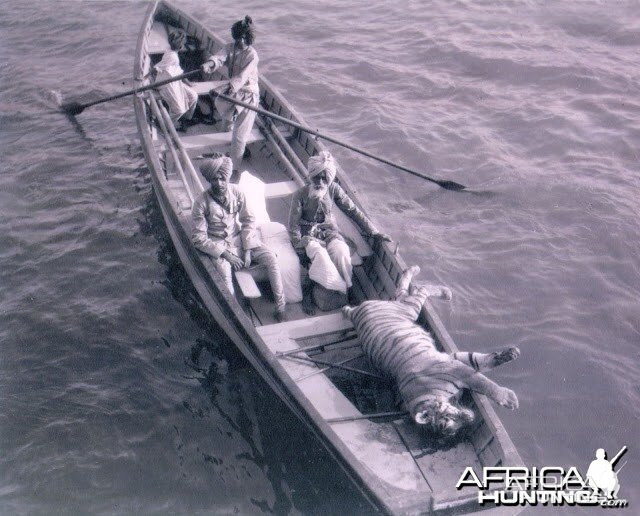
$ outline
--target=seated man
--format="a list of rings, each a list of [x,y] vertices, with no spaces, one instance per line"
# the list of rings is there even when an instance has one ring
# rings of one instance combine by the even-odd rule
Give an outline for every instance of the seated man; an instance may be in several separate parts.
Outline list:
[[[160,87],[159,91],[162,98],[168,105],[170,118],[178,131],[185,131],[187,126],[193,123],[193,118],[197,107],[198,95],[187,79],[180,81],[173,82]],[[165,53],[160,61],[154,66],[157,73],[156,81],[163,81],[183,74],[184,72],[180,65],[178,53],[184,46],[186,35],[183,31],[174,31],[169,36],[170,50]]]
[[[195,247],[211,257],[216,268],[224,279],[229,290],[233,293],[232,270],[236,271],[248,266],[253,262],[266,266],[276,305],[275,317],[280,322],[285,320],[285,299],[281,274],[274,254],[262,244],[255,228],[255,218],[249,207],[244,194],[236,185],[228,184],[232,171],[232,162],[230,158],[219,154],[212,159],[205,159],[200,168],[202,175],[210,184],[210,188],[204,192],[195,200],[192,211],[194,226],[192,240]]]
[[[288,223],[292,245],[300,252],[304,252],[312,260],[319,253],[325,254],[335,266],[347,289],[351,288],[353,271],[349,246],[340,233],[334,217],[334,203],[359,226],[364,234],[379,240],[390,241],[390,237],[378,231],[371,222],[334,180],[336,175],[336,166],[332,155],[326,150],[308,160],[308,168],[310,183],[293,194]],[[307,313],[313,312],[309,297],[309,284],[304,287],[304,308]]]

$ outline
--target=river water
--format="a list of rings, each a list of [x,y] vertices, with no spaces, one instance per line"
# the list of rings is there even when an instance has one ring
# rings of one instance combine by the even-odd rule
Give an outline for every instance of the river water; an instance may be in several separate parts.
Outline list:
[[[519,394],[519,411],[497,410],[527,466],[577,466],[583,473],[599,447],[613,454],[627,444],[619,496],[630,501],[632,514],[640,504],[640,365],[640,181],[638,173],[640,130],[640,19],[637,2],[512,0],[296,2],[242,0],[221,5],[201,0],[182,0],[179,5],[227,38],[230,23],[250,13],[257,24],[261,70],[313,127],[415,169],[470,186],[472,193],[454,193],[329,144],[379,227],[399,241],[405,261],[422,266],[422,279],[448,285],[454,293],[453,301],[435,306],[460,349],[485,350],[515,344],[523,351],[519,360],[492,375]],[[4,514],[188,514],[197,513],[356,514],[367,508],[319,444],[270,392],[202,309],[173,249],[159,211],[137,137],[130,98],[90,108],[73,121],[56,111],[56,104],[86,93],[96,98],[130,88],[136,37],[147,3],[139,1],[6,1],[0,14],[0,236],[0,512]],[[563,512],[590,514],[598,510],[572,508]]]

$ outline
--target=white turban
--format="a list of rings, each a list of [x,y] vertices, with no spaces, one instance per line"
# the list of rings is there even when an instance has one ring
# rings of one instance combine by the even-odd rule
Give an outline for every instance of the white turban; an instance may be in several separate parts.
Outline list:
[[[332,183],[336,175],[336,164],[332,155],[327,151],[321,151],[318,155],[312,156],[309,158],[307,166],[309,174],[309,179],[310,179],[326,170],[328,183]]]
[[[221,156],[210,159],[205,159],[200,166],[200,171],[205,179],[210,182],[220,174],[223,174],[226,180],[230,179],[232,172],[232,160],[226,156]]]

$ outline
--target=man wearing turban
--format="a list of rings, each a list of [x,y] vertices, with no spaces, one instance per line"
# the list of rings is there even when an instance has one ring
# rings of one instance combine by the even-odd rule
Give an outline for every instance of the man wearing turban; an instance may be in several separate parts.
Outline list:
[[[247,202],[244,194],[237,185],[229,184],[232,171],[232,160],[228,157],[220,155],[212,159],[205,159],[200,167],[201,174],[210,184],[210,188],[204,192],[195,200],[192,211],[194,226],[192,236],[192,242],[197,249],[209,255],[212,259],[213,263],[224,279],[229,290],[233,293],[232,271],[236,271],[255,263],[265,265],[276,305],[275,317],[279,321],[285,320],[285,297],[280,270],[274,253],[262,244],[255,227],[255,218]]]
[[[310,157],[308,161],[309,184],[301,188],[293,195],[288,224],[292,244],[299,251],[304,251],[311,260],[319,253],[326,253],[344,281],[347,289],[351,289],[353,271],[349,246],[340,233],[334,217],[334,205],[338,207],[358,225],[364,234],[379,240],[390,241],[390,237],[378,231],[373,224],[338,184],[334,181],[336,174],[336,165],[332,155],[326,151],[322,151],[318,155]],[[305,311],[312,311],[310,304],[305,291]]]
[[[248,104],[258,107],[259,103],[259,77],[258,66],[259,58],[257,52],[253,46],[255,39],[255,29],[251,16],[245,16],[245,18],[234,23],[231,28],[231,34],[234,42],[223,46],[217,53],[209,58],[203,65],[203,69],[206,73],[210,73],[226,65],[228,72],[229,82],[221,93]],[[234,182],[236,179],[235,174],[239,172],[248,139],[256,116],[256,112],[216,97],[215,102],[216,109],[228,126],[225,130],[232,128],[231,155],[234,173]]]

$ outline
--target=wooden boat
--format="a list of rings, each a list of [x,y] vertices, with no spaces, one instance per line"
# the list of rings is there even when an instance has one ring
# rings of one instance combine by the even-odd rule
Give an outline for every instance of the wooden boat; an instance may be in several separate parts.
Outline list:
[[[447,449],[437,449],[414,423],[396,412],[391,385],[370,369],[360,350],[354,329],[338,310],[307,317],[299,305],[288,306],[290,320],[279,324],[272,318],[273,306],[248,273],[235,275],[239,285],[235,296],[227,290],[206,256],[195,250],[190,241],[192,199],[202,188],[202,179],[193,161],[201,153],[227,150],[231,136],[210,125],[196,125],[178,137],[155,93],[145,93],[134,98],[138,129],[155,190],[173,244],[205,307],[272,389],[315,434],[376,511],[392,514],[436,513],[441,514],[472,512],[485,508],[477,503],[477,490],[462,493],[454,488],[465,467],[471,466],[479,473],[483,466],[522,466],[518,453],[487,398],[477,395],[469,396],[469,403],[480,416],[468,437]],[[323,144],[304,132],[258,117],[250,141],[251,157],[242,165],[266,182],[265,194],[271,218],[285,223],[290,194],[305,181],[307,158],[323,149]],[[167,31],[180,28],[188,34],[188,49],[181,56],[185,71],[198,68],[206,53],[212,53],[224,42],[194,19],[162,0],[149,7],[141,28],[135,56],[134,78],[139,86],[146,84],[148,72],[168,48]],[[355,291],[358,299],[389,299],[395,291],[395,282],[406,266],[392,243],[372,247],[344,220],[340,223],[357,243],[361,263],[354,268]],[[260,77],[261,107],[300,124],[304,121],[267,80]],[[424,306],[422,323],[431,330],[439,346],[451,353],[457,348],[430,304]],[[220,82],[195,80],[195,86],[206,104],[208,90]],[[337,180],[357,203],[357,197],[347,175],[339,169]],[[489,512],[517,513],[514,508],[492,507]]]

